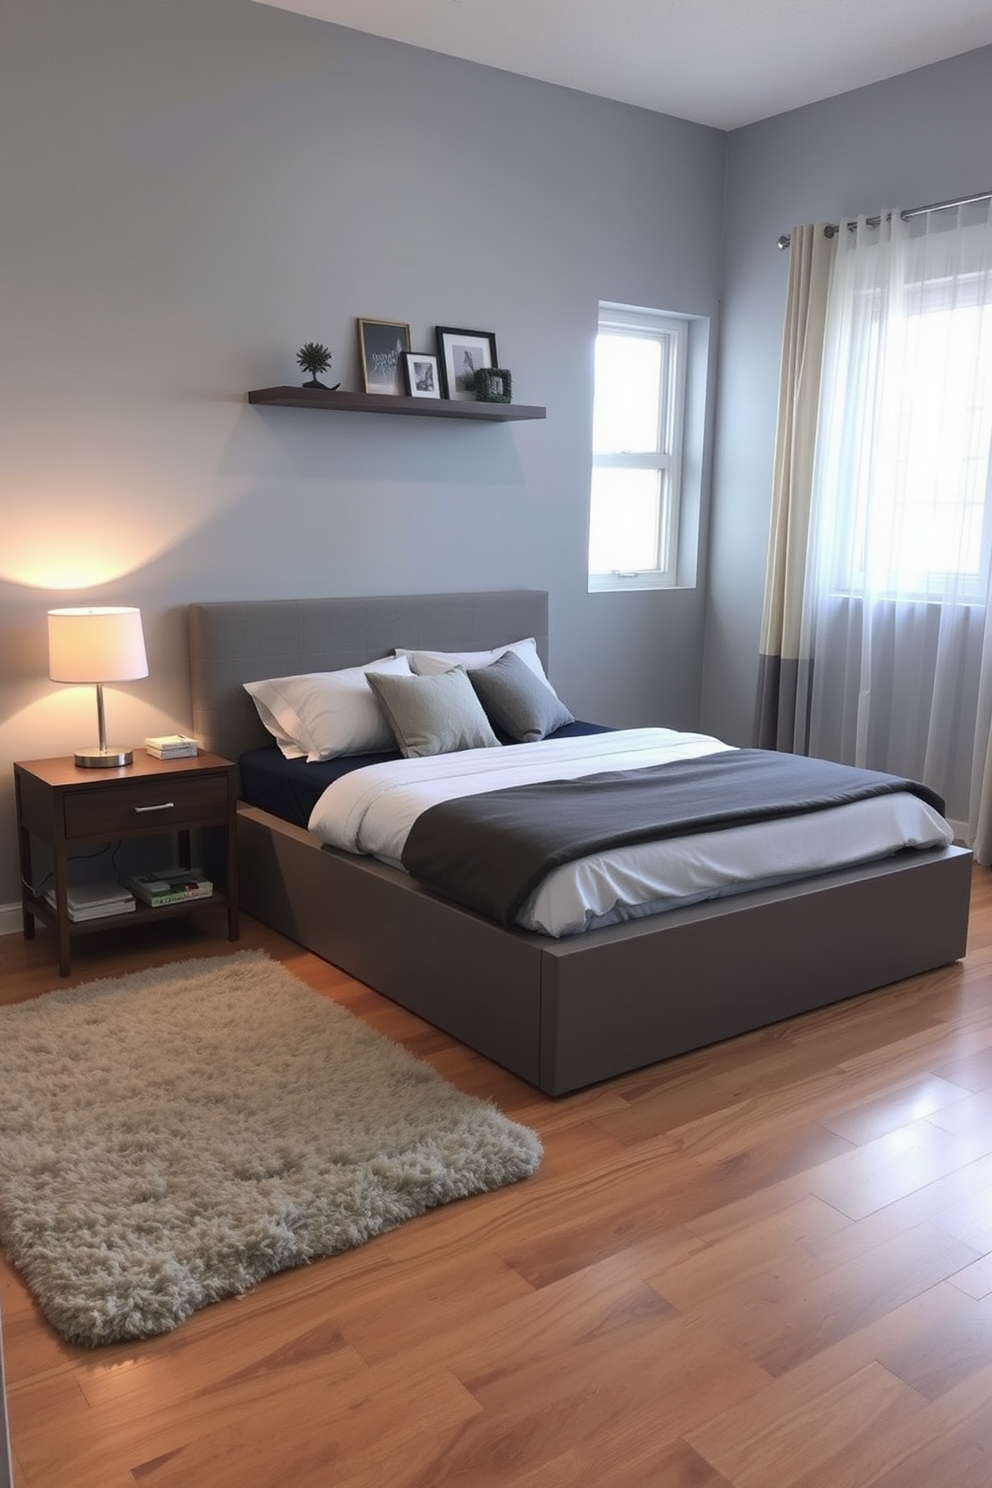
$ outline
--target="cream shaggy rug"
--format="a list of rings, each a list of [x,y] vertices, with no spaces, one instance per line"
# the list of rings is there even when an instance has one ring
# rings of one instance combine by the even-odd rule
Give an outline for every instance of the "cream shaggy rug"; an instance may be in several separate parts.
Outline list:
[[[165,1333],[207,1303],[242,1293],[267,1275],[353,1247],[435,1206],[505,1185],[532,1174],[542,1157],[538,1137],[485,1102],[461,1093],[423,1063],[305,985],[261,952],[247,951],[213,960],[193,960],[49,994],[0,1011],[0,1245],[21,1273],[51,1324],[69,1342],[92,1345]]]

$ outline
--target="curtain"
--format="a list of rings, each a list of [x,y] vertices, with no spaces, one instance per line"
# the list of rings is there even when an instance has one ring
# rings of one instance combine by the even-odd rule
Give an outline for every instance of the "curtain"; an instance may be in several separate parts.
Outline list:
[[[898,212],[840,224],[828,297],[797,655],[816,660],[798,673],[795,716],[809,722],[793,736],[805,752],[920,778],[944,797],[949,818],[982,863],[992,862],[992,631],[990,597],[992,402],[992,216],[989,202],[902,219]]]
[[[758,747],[805,752],[807,721],[800,677],[800,637],[817,412],[828,288],[834,243],[824,224],[798,226],[791,230],[788,288],[783,338],[770,529],[762,623],[754,738]]]

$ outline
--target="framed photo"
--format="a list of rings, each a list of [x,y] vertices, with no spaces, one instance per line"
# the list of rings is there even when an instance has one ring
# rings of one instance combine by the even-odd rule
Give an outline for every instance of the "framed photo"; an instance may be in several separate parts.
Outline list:
[[[439,369],[437,356],[431,354],[405,352],[403,356],[406,384],[406,390],[411,397],[437,399],[441,398]]]
[[[404,372],[402,358],[410,349],[410,326],[405,323],[359,318],[357,324],[364,391],[368,393],[401,394],[405,392]]]
[[[487,369],[479,369],[475,375],[476,397],[479,401],[509,404],[512,400],[512,373],[507,369],[494,367]]]
[[[475,373],[480,369],[498,366],[495,333],[436,326],[437,349],[440,365],[442,394],[447,398],[468,401],[476,400]]]

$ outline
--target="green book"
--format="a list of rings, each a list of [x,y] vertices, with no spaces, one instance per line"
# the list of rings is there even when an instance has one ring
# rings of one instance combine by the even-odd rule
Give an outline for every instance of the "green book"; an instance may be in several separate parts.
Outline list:
[[[129,880],[131,889],[146,904],[157,907],[209,897],[213,892],[212,882],[195,873],[180,874],[165,878],[152,874],[138,874]]]

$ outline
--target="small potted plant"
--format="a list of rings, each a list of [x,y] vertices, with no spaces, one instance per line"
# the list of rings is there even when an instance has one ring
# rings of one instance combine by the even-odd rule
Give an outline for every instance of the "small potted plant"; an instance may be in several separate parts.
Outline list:
[[[315,341],[308,341],[298,350],[296,358],[301,369],[311,374],[309,380],[303,383],[303,387],[336,391],[340,384],[330,388],[318,379],[318,374],[326,372],[331,362],[331,354],[327,347]]]

